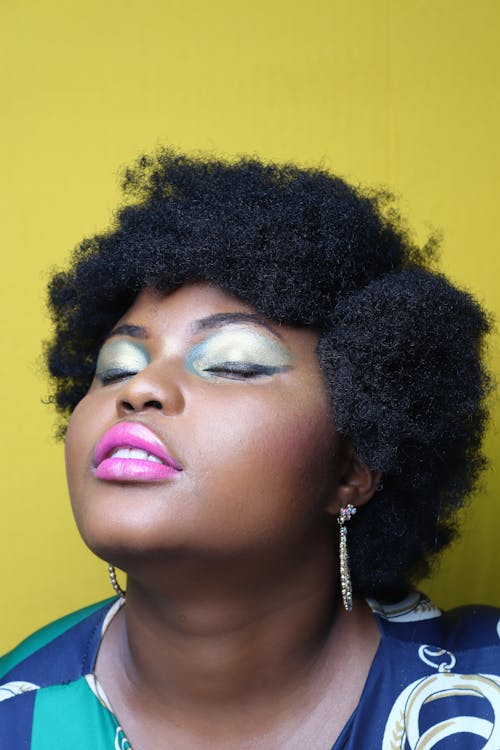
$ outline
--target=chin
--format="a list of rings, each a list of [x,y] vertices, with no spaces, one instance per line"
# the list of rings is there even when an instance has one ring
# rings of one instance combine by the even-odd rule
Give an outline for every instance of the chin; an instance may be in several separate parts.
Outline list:
[[[180,539],[174,539],[172,534],[162,533],[159,529],[158,524],[148,523],[143,519],[141,524],[131,519],[127,522],[127,517],[109,518],[101,514],[98,519],[93,518],[77,519],[78,530],[85,544],[96,556],[109,563],[110,562],[120,567],[124,566],[126,561],[139,559],[150,560],[167,559],[180,553],[180,548],[185,546]]]

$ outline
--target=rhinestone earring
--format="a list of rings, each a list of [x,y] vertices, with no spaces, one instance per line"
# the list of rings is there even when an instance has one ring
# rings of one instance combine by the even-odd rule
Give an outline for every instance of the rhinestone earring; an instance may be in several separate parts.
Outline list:
[[[121,588],[117,580],[114,566],[108,563],[108,573],[111,584],[116,594],[125,599],[126,595],[126,591]]]
[[[342,597],[344,607],[347,612],[352,611],[352,589],[349,560],[347,545],[347,529],[345,525],[352,517],[356,512],[356,507],[349,503],[347,506],[341,508],[337,520],[340,526],[339,533],[339,549],[340,571],[340,577]]]

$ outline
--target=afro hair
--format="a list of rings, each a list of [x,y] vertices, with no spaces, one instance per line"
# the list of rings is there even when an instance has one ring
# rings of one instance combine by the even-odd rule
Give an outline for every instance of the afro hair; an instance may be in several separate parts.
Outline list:
[[[385,191],[362,191],[321,169],[263,163],[254,157],[230,162],[207,157],[189,157],[164,148],[151,156],[143,156],[124,174],[123,185],[126,200],[109,232],[85,240],[75,249],[70,269],[55,273],[48,288],[55,335],[45,351],[54,389],[53,399],[64,423],[92,383],[97,355],[104,338],[145,286],[167,293],[189,282],[209,282],[237,296],[269,318],[288,325],[309,326],[319,331],[318,359],[327,379],[335,428],[351,442],[362,461],[383,475],[383,483],[371,501],[362,507],[349,526],[353,588],[357,595],[393,600],[405,593],[410,583],[427,574],[432,557],[450,542],[456,532],[456,512],[473,489],[485,461],[480,446],[487,414],[484,402],[491,382],[481,360],[484,337],[489,328],[487,316],[475,300],[432,269],[433,242],[421,250],[414,244]]]

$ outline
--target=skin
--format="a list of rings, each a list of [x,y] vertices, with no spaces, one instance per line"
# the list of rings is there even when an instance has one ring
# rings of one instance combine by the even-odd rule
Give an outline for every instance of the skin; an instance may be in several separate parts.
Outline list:
[[[146,289],[118,324],[142,328],[140,341],[130,328],[109,340],[131,346],[134,371],[103,384],[97,377],[73,414],[66,437],[68,482],[75,518],[84,540],[96,554],[128,572],[126,606],[116,615],[102,641],[95,672],[135,750],[198,750],[206,748],[330,748],[356,706],[380,638],[373,616],[365,604],[356,601],[352,613],[345,613],[336,598],[336,520],[340,507],[350,502],[358,506],[370,500],[379,481],[335,432],[326,386],[316,358],[317,333],[307,329],[297,329],[254,320],[200,328],[207,317],[226,313],[252,315],[255,311],[240,300],[210,285],[192,284],[165,297]],[[108,428],[121,421],[138,421],[152,429],[183,469],[175,478],[160,482],[105,482],[93,476],[94,447]],[[254,353],[287,366],[277,371],[242,378],[242,373],[196,370],[191,352],[202,352],[202,366],[210,365],[210,347],[221,330],[243,337],[246,362]],[[104,349],[98,368],[106,368],[110,358]]]

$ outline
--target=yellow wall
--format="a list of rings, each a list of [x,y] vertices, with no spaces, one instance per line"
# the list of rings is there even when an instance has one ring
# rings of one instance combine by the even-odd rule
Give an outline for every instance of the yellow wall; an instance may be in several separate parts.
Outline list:
[[[92,558],[74,531],[66,495],[61,447],[52,441],[53,414],[40,401],[48,393],[36,358],[49,327],[44,312],[44,287],[48,267],[61,263],[80,238],[106,226],[118,198],[116,171],[140,152],[166,142],[184,149],[213,149],[220,154],[257,153],[267,158],[325,164],[355,182],[388,184],[402,197],[401,204],[422,240],[431,226],[444,230],[443,268],[498,314],[499,239],[498,204],[500,165],[499,3],[494,0],[238,0],[22,0],[3,0],[0,11],[1,98],[0,106],[2,274],[0,278],[2,499],[0,507],[1,591],[0,652],[45,621],[110,593],[104,564]],[[466,515],[466,539],[446,556],[436,579],[424,585],[443,606],[477,599],[500,604],[494,552],[500,535],[499,491],[500,471],[494,460],[475,507]],[[499,447],[498,429],[492,428],[487,443],[493,459]],[[499,346],[493,342],[490,360],[500,370]]]

